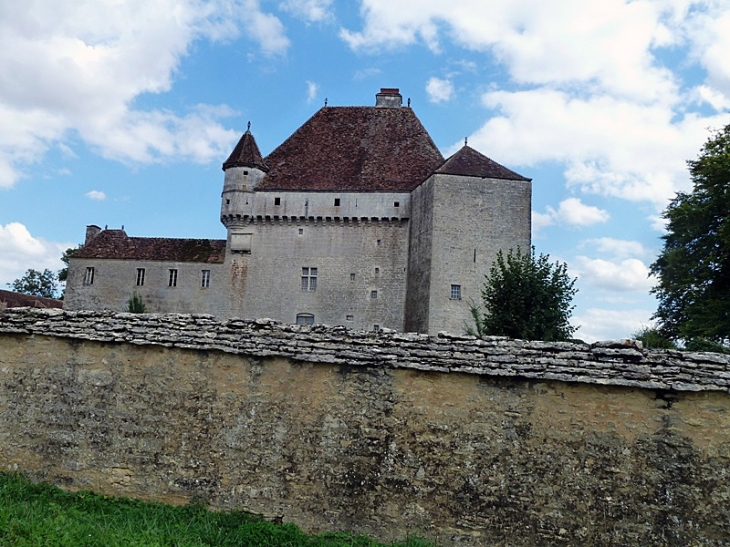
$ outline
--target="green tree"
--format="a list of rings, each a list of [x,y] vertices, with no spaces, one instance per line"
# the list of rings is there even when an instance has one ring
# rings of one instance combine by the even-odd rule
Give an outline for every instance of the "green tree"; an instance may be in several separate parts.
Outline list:
[[[64,282],[67,280],[69,263],[70,259],[74,253],[84,246],[80,244],[75,248],[69,248],[65,250],[61,258],[62,262],[65,262],[65,267],[58,271],[58,281]]]
[[[660,330],[654,327],[649,327],[645,326],[632,334],[632,338],[643,343],[644,348],[649,349],[677,349],[677,344],[672,340],[665,337]]]
[[[528,254],[523,254],[519,248],[514,253],[511,249],[506,256],[500,251],[486,278],[482,293],[483,311],[473,304],[471,308],[474,326],[467,328],[467,332],[479,336],[500,335],[523,339],[554,341],[570,339],[577,328],[568,323],[573,309],[572,300],[577,291],[574,286],[577,279],[569,279],[566,263],[550,263],[549,256],[541,254],[537,257],[533,246]]]
[[[697,337],[726,344],[730,338],[730,124],[716,133],[704,144],[697,160],[687,161],[694,188],[690,193],[679,192],[670,203],[663,215],[667,222],[667,233],[663,236],[664,246],[658,258],[651,266],[651,272],[660,280],[651,292],[658,296],[659,304],[654,316],[659,322],[662,333],[669,338],[689,341]]]
[[[58,282],[57,275],[48,268],[41,272],[31,268],[27,270],[24,276],[7,284],[15,292],[47,298],[56,298],[58,287]]]
[[[141,296],[135,292],[130,298],[127,302],[127,312],[132,313],[146,313],[146,306]]]

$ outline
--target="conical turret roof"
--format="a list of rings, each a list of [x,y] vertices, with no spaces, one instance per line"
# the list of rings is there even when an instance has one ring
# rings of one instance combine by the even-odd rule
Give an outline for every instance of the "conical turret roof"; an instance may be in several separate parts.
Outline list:
[[[243,135],[227,160],[223,163],[222,167],[224,171],[229,168],[236,167],[248,167],[257,168],[267,173],[268,168],[265,164],[254,137],[250,131],[250,124],[249,122],[247,130]]]
[[[470,147],[465,145],[444,162],[435,172],[437,173],[475,177],[521,181],[530,181],[531,179],[525,177],[505,167]]]

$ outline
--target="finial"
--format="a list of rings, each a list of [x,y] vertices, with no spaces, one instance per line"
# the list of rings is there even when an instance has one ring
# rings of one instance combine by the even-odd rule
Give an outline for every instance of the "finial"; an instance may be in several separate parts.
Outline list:
[[[251,123],[252,122],[248,121],[247,126],[247,132],[250,132]]]
[[[467,146],[467,141],[468,143],[467,137],[465,137],[464,142],[464,146]]]
[[[410,109],[411,104],[411,100],[410,96],[407,100],[407,105]]]
[[[108,225],[105,225],[104,230],[107,230],[108,229]]]
[[[124,225],[122,225],[121,228],[121,230],[124,230]]]
[[[326,108],[328,104],[328,100],[326,97],[324,101],[324,105]]]

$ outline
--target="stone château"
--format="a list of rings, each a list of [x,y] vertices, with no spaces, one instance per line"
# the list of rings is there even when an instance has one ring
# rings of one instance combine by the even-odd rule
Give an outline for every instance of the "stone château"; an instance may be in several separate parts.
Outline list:
[[[221,317],[270,318],[290,323],[342,325],[359,329],[381,329],[429,333],[445,330],[459,333],[470,319],[469,302],[478,300],[485,275],[499,250],[530,247],[531,181],[465,145],[446,160],[410,107],[404,106],[398,89],[384,88],[377,94],[375,107],[323,107],[269,155],[263,158],[249,127],[223,165],[224,177],[220,219],[228,232],[225,240],[129,237],[123,229],[101,229],[96,225],[87,226],[85,245],[71,258],[64,305],[66,309],[124,310],[131,295],[137,292],[151,312],[206,313]]]

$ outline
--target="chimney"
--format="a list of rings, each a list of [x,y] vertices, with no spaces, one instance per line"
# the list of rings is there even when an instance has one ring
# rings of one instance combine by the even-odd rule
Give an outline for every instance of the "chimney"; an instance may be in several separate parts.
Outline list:
[[[84,245],[89,244],[101,231],[101,227],[94,225],[87,225],[86,230],[85,242]]]
[[[399,92],[399,88],[381,88],[380,93],[376,94],[376,107],[395,108],[400,108],[402,105],[402,97]]]

